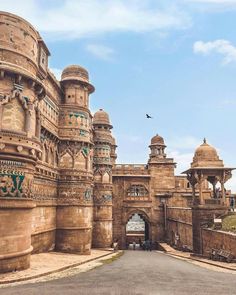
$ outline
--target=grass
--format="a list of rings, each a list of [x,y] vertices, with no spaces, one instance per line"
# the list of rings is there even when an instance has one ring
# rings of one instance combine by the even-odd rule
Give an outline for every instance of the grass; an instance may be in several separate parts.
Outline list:
[[[99,264],[88,270],[88,271],[92,271],[98,268],[99,268],[105,264],[107,264],[111,263],[121,257],[124,253],[124,251],[121,251],[120,249],[120,251],[115,254],[117,255],[111,256],[113,257],[107,259],[99,260]]]
[[[228,215],[230,216],[226,216],[222,221],[222,230],[227,231],[236,232],[236,215]]]
[[[124,254],[124,251],[121,251],[116,254],[118,255],[115,255],[110,258],[102,260],[100,261],[104,264],[108,264],[113,262],[119,258]]]

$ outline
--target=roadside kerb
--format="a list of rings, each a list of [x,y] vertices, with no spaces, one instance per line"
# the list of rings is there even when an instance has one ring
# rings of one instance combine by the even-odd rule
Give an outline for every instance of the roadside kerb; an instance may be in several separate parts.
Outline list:
[[[178,257],[191,260],[196,261],[210,265],[222,268],[229,270],[236,271],[236,267],[232,267],[228,266],[213,262],[213,261],[207,259],[203,259],[192,256],[191,255],[187,256],[185,251],[183,254],[182,254],[178,252],[178,253],[172,248],[174,250],[170,250],[171,247],[168,245],[166,247],[170,249],[166,249],[165,243],[160,243],[160,245],[163,249],[164,252],[169,255],[172,256]]]
[[[53,271],[48,271],[44,273],[42,273],[35,275],[30,276],[17,279],[5,280],[0,280],[0,285],[9,284],[24,281],[26,281],[39,278],[42,277],[52,274],[56,273],[72,268],[76,267],[80,265],[88,263],[96,260],[100,260],[100,259],[110,255],[110,256],[114,256],[118,255],[118,254],[123,251],[112,252],[110,251],[111,252],[101,255],[102,256],[92,258],[88,260],[75,263],[61,267],[57,269],[51,270]],[[114,255],[115,254],[117,255]]]

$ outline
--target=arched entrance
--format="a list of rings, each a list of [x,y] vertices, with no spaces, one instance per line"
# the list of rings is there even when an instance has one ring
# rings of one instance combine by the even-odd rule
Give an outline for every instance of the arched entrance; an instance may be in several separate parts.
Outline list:
[[[145,241],[150,239],[150,227],[148,219],[146,215],[139,212],[135,212],[130,215],[126,224],[125,231],[125,239],[126,249],[132,248],[133,241],[134,242],[135,242],[137,246],[137,248],[140,248],[140,244],[144,242]]]

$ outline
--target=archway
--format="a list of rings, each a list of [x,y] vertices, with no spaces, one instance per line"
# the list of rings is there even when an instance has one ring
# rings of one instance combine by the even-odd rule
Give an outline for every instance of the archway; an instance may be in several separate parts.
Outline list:
[[[125,233],[126,249],[128,249],[132,248],[133,244],[134,241],[137,249],[141,249],[141,244],[142,246],[143,242],[150,239],[150,227],[148,219],[144,214],[138,212],[134,212],[136,213],[131,214],[127,221],[125,229]]]

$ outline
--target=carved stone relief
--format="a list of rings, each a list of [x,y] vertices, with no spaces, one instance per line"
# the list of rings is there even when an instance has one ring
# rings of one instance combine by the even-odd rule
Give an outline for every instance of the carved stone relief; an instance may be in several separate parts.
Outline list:
[[[0,197],[8,197],[31,198],[32,196],[32,187],[33,179],[28,176],[26,176],[22,169],[17,168],[18,164],[18,162],[11,161],[6,161],[2,160],[1,162],[0,175]],[[11,162],[10,165],[6,162]]]
[[[58,200],[59,204],[92,204],[93,199],[92,196],[92,190],[89,186],[88,188],[84,187],[84,185],[79,185],[79,184],[75,186],[71,185],[63,186],[62,185],[59,187],[59,191]]]

